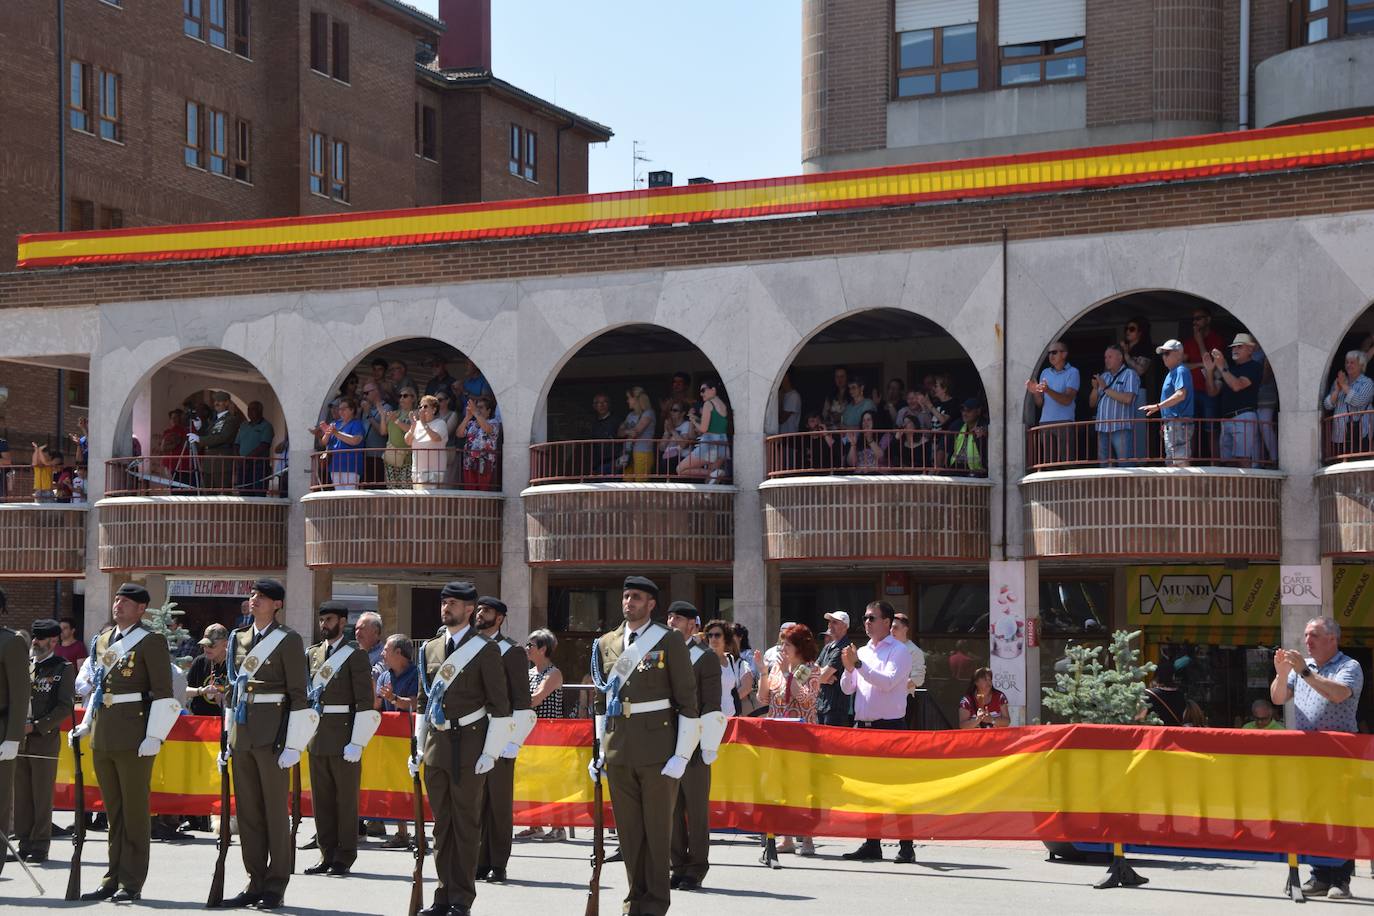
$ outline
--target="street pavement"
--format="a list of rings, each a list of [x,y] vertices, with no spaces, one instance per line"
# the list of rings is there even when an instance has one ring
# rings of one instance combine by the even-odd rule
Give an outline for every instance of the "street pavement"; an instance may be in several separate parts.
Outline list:
[[[782,856],[783,869],[770,870],[758,864],[759,847],[748,837],[720,833],[714,837],[711,870],[702,891],[673,893],[672,916],[721,916],[721,912],[763,914],[844,910],[853,914],[1011,912],[1019,916],[1104,912],[1158,916],[1162,913],[1206,912],[1207,916],[1290,912],[1295,905],[1282,894],[1286,870],[1282,864],[1200,859],[1132,859],[1135,868],[1151,882],[1142,888],[1097,891],[1091,886],[1106,872],[1104,863],[1049,863],[1040,844],[1020,842],[946,842],[917,845],[915,866],[893,864],[896,844],[884,844],[885,862],[846,862],[839,856],[857,845],[853,840],[817,839],[817,858]],[[203,908],[216,854],[213,836],[196,832],[187,843],[153,843],[152,868],[141,904],[67,903],[61,899],[66,887],[70,841],[54,840],[51,861],[34,869],[48,894],[41,898],[17,863],[8,863],[0,880],[0,914],[78,907],[85,913],[133,912],[139,907],[177,911]],[[580,916],[586,904],[591,830],[579,830],[575,840],[560,842],[517,842],[505,885],[479,883],[474,914],[542,913],[548,916]],[[378,840],[367,840],[351,877],[306,877],[298,872],[318,859],[314,851],[300,851],[282,913],[323,916],[347,913],[405,916],[413,857],[405,850],[382,850]],[[1322,913],[1339,906],[1368,912],[1374,905],[1374,885],[1368,862],[1359,862],[1351,901],[1312,900]],[[623,864],[607,862],[602,873],[601,913],[618,914],[625,887]],[[105,865],[105,834],[91,832],[84,852],[83,891],[95,888]],[[226,897],[242,889],[244,876],[237,846],[230,852]],[[427,868],[425,904],[433,898],[433,867]],[[301,843],[312,835],[310,820],[301,824]]]

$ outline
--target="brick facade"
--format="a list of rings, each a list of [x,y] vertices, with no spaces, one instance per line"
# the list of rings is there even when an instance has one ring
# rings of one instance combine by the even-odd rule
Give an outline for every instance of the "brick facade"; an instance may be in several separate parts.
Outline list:
[[[886,144],[886,106],[891,92],[892,0],[806,0],[803,6],[803,159],[826,153],[880,149]]]

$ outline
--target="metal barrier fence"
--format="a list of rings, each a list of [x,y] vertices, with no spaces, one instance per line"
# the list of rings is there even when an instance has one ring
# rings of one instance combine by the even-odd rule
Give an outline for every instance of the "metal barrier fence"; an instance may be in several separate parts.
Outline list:
[[[192,449],[173,455],[157,455],[106,460],[106,496],[162,496],[222,495],[264,497],[284,497],[286,493],[286,462],[267,457],[263,458],[202,454]]]

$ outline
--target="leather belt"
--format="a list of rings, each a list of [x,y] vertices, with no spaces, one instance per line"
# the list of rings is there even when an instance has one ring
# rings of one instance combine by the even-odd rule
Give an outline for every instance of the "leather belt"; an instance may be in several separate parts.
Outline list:
[[[671,701],[665,698],[656,700],[634,702],[627,700],[622,700],[622,716],[627,718],[633,715],[667,710],[671,708]]]

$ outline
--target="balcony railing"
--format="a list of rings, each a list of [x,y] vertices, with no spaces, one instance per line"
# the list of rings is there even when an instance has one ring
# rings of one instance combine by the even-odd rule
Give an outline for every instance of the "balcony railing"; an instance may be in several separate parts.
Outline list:
[[[1374,459],[1374,410],[1366,410],[1331,415],[1321,420],[1322,465],[1328,465],[1352,461]]]
[[[346,448],[312,453],[311,491],[377,490],[386,489],[495,491],[500,489],[500,450],[381,448]]]
[[[247,458],[186,452],[181,454],[109,459],[106,463],[106,497],[148,496],[193,496],[214,495],[256,497],[282,497],[286,495],[286,463],[273,458]]]
[[[726,483],[731,477],[730,442],[687,442],[677,439],[599,439],[595,440],[569,440],[531,445],[531,484],[575,483],[620,481],[639,482]]]
[[[911,474],[986,477],[987,433],[980,427],[980,434],[941,430],[890,431],[831,430],[771,435],[766,440],[768,478],[809,475],[848,474],[903,475]]]
[[[1276,423],[1248,418],[1133,419],[1104,422],[1088,421],[1045,424],[1028,429],[1026,466],[1035,471],[1091,467],[1115,468],[1200,466],[1205,467],[1277,468]]]
[[[36,488],[35,470],[32,466],[18,465],[14,466],[0,466],[0,503],[74,503],[81,504],[85,502],[84,481],[80,482],[71,474],[72,468],[53,468],[46,478],[48,486],[40,490]]]

